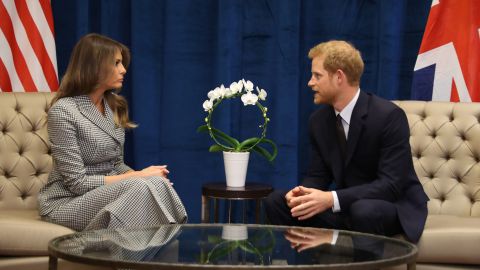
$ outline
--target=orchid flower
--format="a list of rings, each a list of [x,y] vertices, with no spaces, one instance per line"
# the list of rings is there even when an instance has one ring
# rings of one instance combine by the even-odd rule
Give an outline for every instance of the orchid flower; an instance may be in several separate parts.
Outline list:
[[[241,91],[243,87],[243,85],[240,80],[239,82],[234,82],[230,84],[230,89],[232,93],[232,95],[233,95],[237,93],[241,92]]]
[[[244,81],[246,80],[242,79],[243,84],[245,88],[248,92],[253,91],[254,87],[253,84],[250,80]]]
[[[267,94],[267,93],[264,89],[260,89],[257,85],[256,90],[257,90],[259,99],[263,101],[266,100]]]
[[[241,97],[242,103],[243,101],[244,106],[250,105],[254,105],[256,104],[258,100],[258,96],[249,91],[245,95],[244,93]]]
[[[206,112],[207,112],[212,109],[213,105],[213,101],[211,100],[206,100],[205,102],[204,100],[203,107]]]

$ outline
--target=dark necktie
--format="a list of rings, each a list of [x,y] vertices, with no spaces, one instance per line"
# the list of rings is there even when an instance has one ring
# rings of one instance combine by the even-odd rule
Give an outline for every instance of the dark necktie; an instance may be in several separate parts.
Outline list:
[[[339,113],[336,118],[336,127],[338,140],[340,148],[343,161],[345,162],[346,154],[347,143],[345,135],[345,133],[342,122],[342,118]]]

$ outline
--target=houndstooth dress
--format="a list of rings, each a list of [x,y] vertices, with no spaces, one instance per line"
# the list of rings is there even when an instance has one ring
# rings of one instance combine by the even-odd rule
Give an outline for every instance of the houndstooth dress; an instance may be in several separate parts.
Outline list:
[[[111,184],[105,185],[104,176],[121,174],[133,169],[124,164],[123,157],[124,129],[114,125],[113,114],[105,100],[105,115],[101,114],[87,95],[62,98],[53,105],[48,114],[48,131],[54,164],[47,183],[41,190],[39,196],[39,213],[44,219],[73,229],[78,231],[105,228],[154,226],[160,224],[183,223],[187,221],[186,211],[179,197],[166,178],[155,176],[142,178],[138,177],[133,177]]]

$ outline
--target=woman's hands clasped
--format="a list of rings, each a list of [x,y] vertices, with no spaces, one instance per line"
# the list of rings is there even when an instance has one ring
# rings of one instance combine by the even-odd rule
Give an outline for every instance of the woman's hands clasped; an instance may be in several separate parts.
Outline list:
[[[144,170],[139,171],[139,175],[140,177],[159,176],[166,178],[168,177],[169,172],[167,168],[167,165],[154,165],[143,169]]]
[[[141,177],[141,178],[153,176],[157,176],[161,177],[171,185],[173,185],[173,184],[167,177],[169,173],[169,170],[167,169],[167,165],[153,165],[138,171],[134,171],[132,170],[120,175],[105,176],[105,184],[109,184],[127,179],[131,177]]]

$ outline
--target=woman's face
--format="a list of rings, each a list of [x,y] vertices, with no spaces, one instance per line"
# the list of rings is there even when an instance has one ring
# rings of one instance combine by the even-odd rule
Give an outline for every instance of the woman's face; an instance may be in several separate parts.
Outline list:
[[[119,49],[115,52],[113,66],[103,82],[100,83],[100,88],[106,90],[117,89],[122,87],[123,83],[124,75],[126,74],[126,70],[122,62],[122,55]]]

